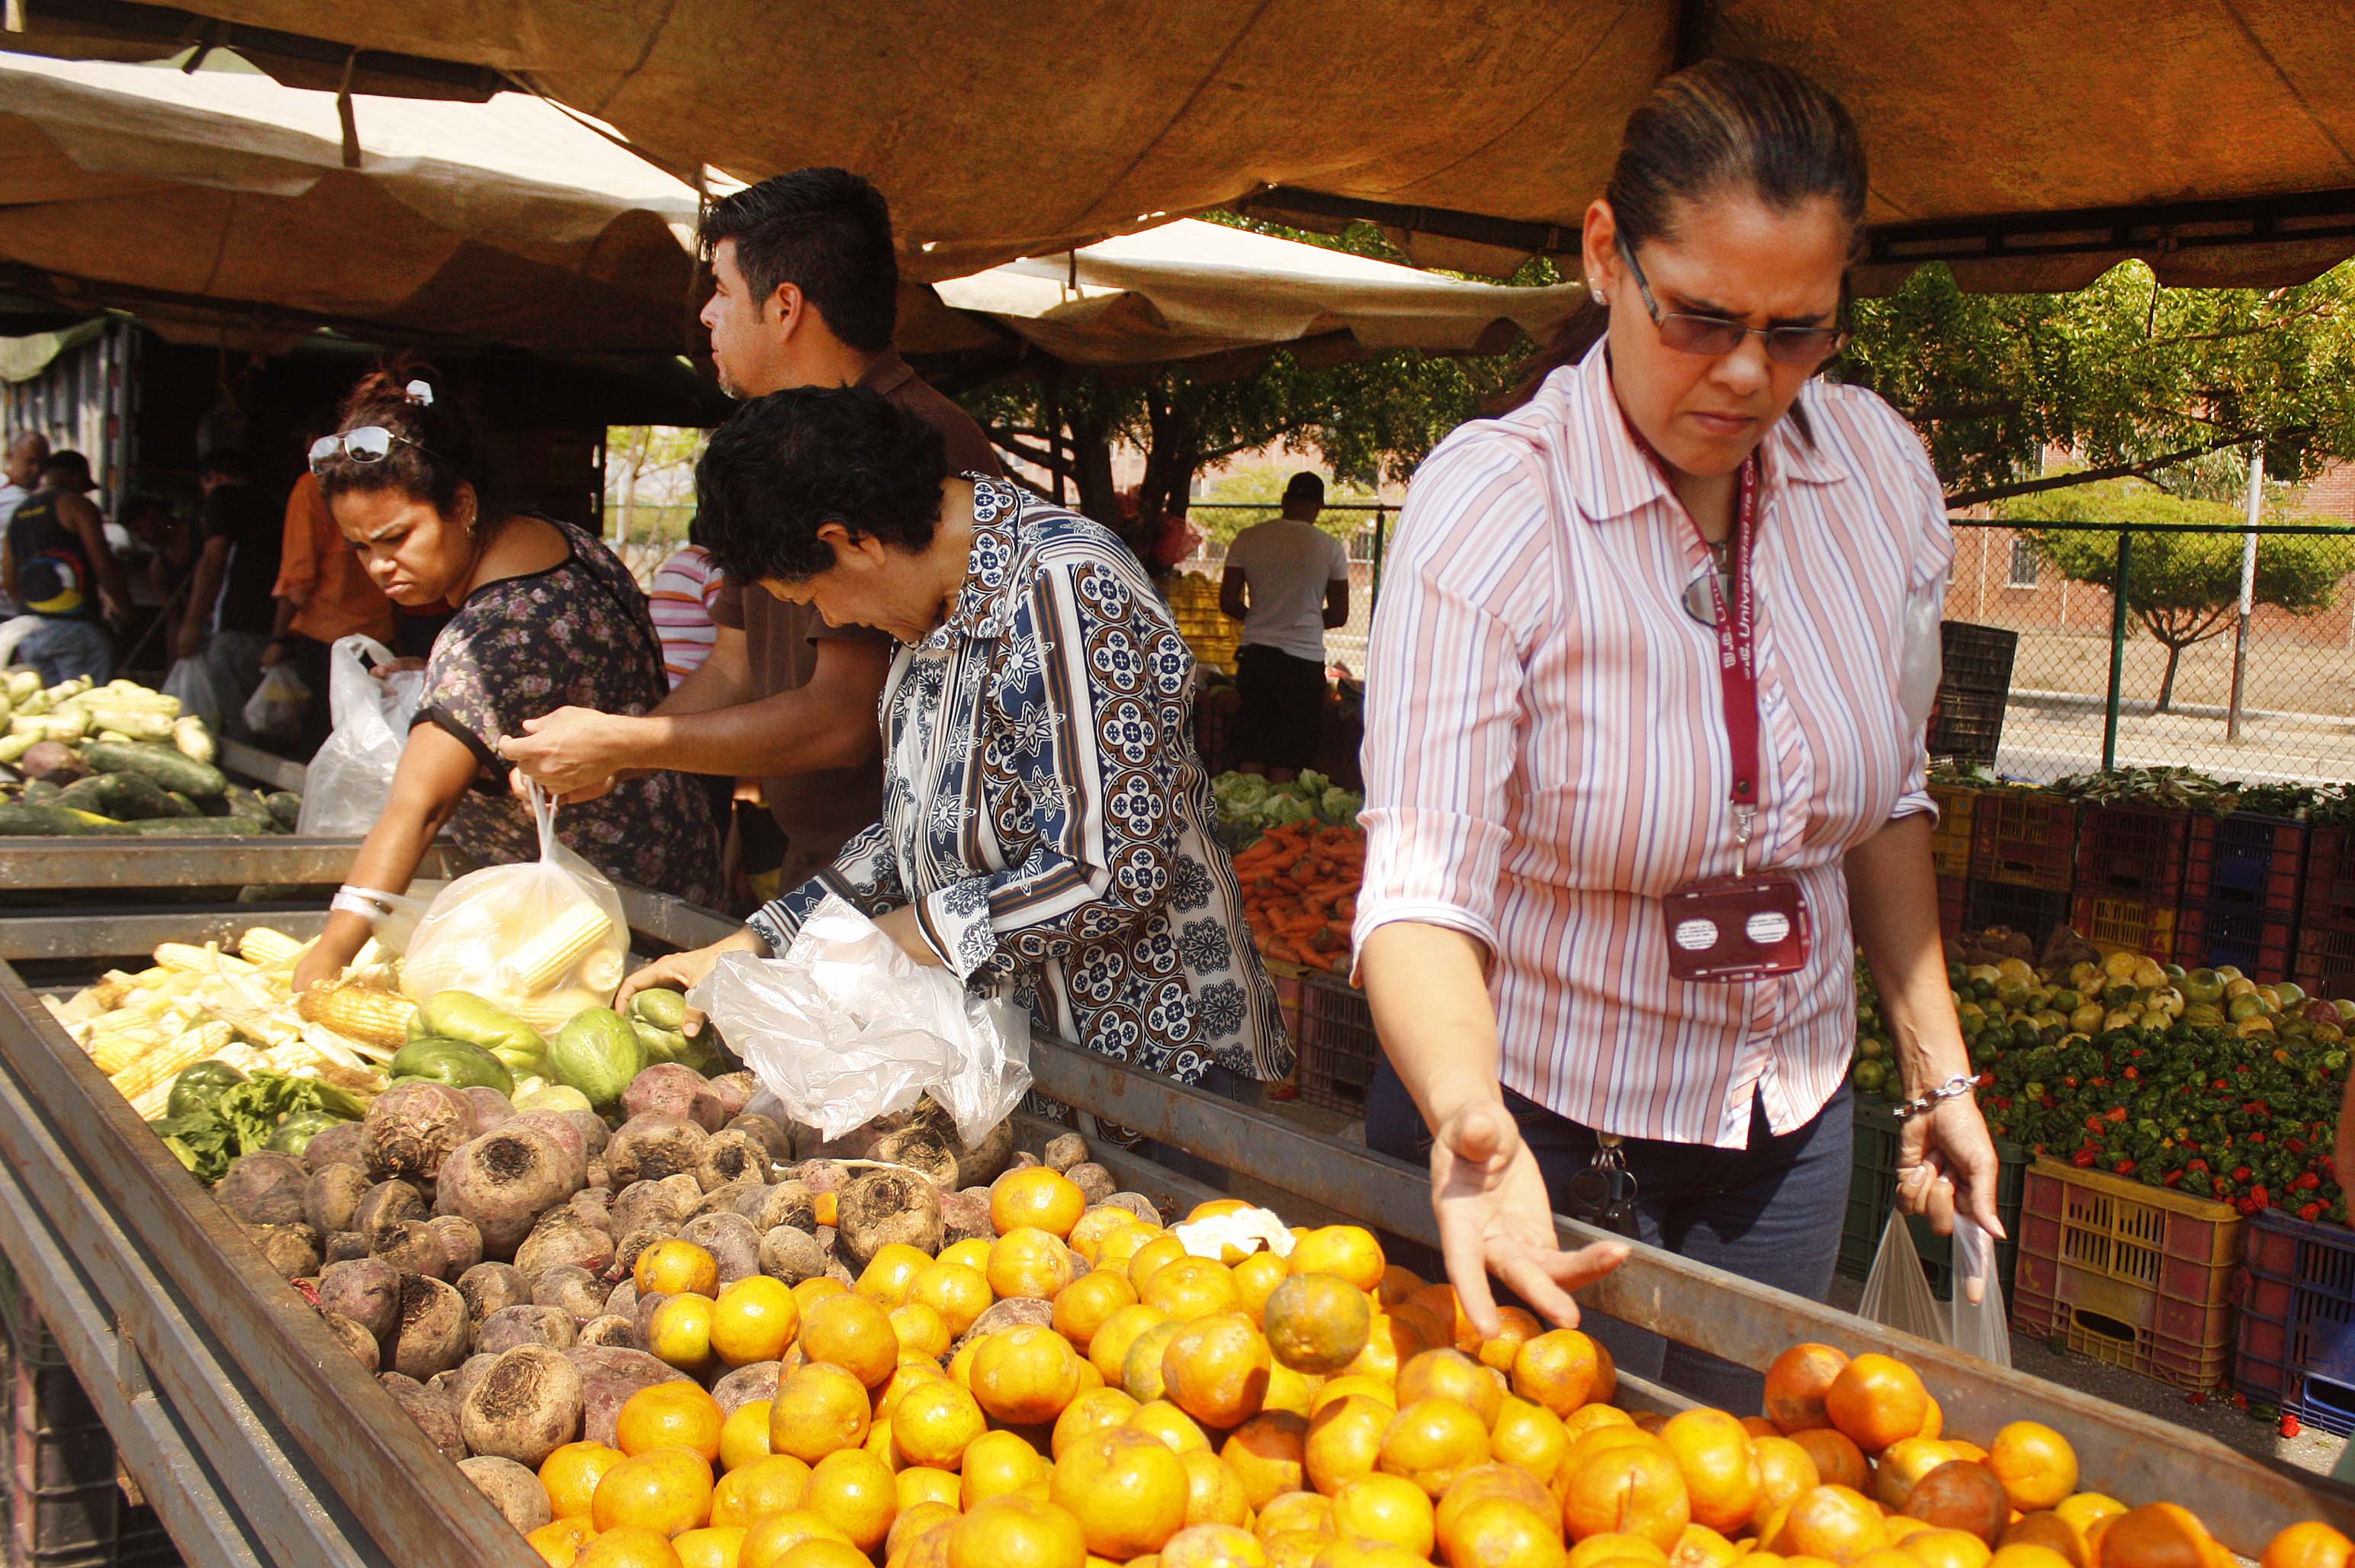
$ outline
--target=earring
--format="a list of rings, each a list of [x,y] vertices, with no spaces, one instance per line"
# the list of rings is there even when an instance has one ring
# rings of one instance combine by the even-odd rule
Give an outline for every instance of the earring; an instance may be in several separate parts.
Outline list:
[[[1601,308],[1607,308],[1607,299],[1599,292],[1590,288],[1590,299],[1594,305]]]

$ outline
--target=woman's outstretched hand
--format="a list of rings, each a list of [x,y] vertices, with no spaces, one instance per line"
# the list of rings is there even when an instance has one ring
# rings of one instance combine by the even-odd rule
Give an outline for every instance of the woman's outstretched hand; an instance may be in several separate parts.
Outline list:
[[[1544,1318],[1561,1327],[1575,1327],[1580,1311],[1569,1293],[1601,1277],[1623,1262],[1630,1249],[1623,1243],[1604,1242],[1567,1253],[1559,1247],[1551,1205],[1542,1175],[1512,1118],[1501,1104],[1491,1102],[1471,1105],[1447,1117],[1437,1129],[1430,1162],[1433,1204],[1445,1266],[1468,1318],[1484,1338],[1497,1335],[1501,1327],[1489,1282],[1492,1273]]]

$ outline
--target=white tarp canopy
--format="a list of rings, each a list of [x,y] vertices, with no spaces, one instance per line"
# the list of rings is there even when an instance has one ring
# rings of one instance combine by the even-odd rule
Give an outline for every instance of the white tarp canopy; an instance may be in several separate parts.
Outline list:
[[[1063,253],[1024,259],[932,286],[946,305],[988,316],[1059,358],[1084,366],[1148,363],[1345,335],[1363,352],[1408,347],[1437,352],[1502,351],[1518,332],[1543,342],[1584,300],[1580,285],[1516,288],[1462,281],[1379,260],[1208,222],[1184,219]]]

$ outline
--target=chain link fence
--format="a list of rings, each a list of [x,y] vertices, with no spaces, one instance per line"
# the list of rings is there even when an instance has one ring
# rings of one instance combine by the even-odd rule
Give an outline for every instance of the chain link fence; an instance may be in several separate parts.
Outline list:
[[[1946,608],[1947,619],[2019,634],[1996,766],[2003,775],[2041,782],[2105,766],[2189,766],[2233,781],[2303,783],[2355,779],[2355,528],[2272,525],[2253,530],[2194,526],[2126,528],[2093,521],[2021,525],[1955,517],[1957,552]],[[2245,564],[2255,592],[2244,626],[2239,599]]]

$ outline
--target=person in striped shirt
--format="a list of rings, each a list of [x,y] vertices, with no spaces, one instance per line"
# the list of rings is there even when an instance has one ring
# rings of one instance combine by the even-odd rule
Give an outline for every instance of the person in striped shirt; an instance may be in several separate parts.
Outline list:
[[[713,648],[718,632],[710,611],[723,583],[706,550],[689,542],[665,560],[655,574],[646,597],[661,646],[668,686],[674,689],[703,665]]]
[[[1372,635],[1364,754],[1369,856],[1355,927],[1360,967],[1390,1064],[1369,1093],[1369,1143],[1429,1161],[1445,1264],[1475,1325],[1494,1331],[1491,1273],[1555,1322],[1577,1320],[1571,1295],[1625,1257],[1615,1242],[1561,1252],[1552,1218],[1601,1151],[1614,1148],[1636,1187],[1619,1228],[1635,1238],[1811,1297],[1828,1294],[1849,1191],[1854,951],[1859,941],[1892,1029],[1908,1094],[1945,1093],[1904,1125],[1899,1200],[1946,1228],[1959,1208],[1998,1235],[1993,1144],[1966,1089],[1969,1066],[1947,989],[1929,850],[1920,627],[1934,640],[1953,549],[1938,484],[1918,437],[1879,397],[1816,378],[1844,341],[1844,272],[1859,239],[1867,185],[1860,141],[1838,101],[1791,69],[1716,59],[1668,78],[1630,118],[1606,193],[1585,214],[1582,255],[1596,319],[1517,409],[1454,432],[1414,477]],[[1813,921],[1809,955],[1791,971],[1734,984],[1676,978],[1668,896],[1737,870],[1795,883]],[[1624,1365],[1730,1408],[1756,1408],[1758,1374],[1608,1321],[1594,1324]],[[1754,652],[1747,665],[1720,644],[1720,619]]]

